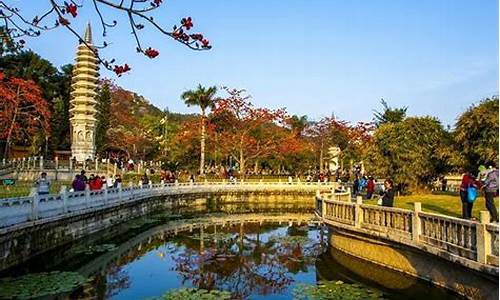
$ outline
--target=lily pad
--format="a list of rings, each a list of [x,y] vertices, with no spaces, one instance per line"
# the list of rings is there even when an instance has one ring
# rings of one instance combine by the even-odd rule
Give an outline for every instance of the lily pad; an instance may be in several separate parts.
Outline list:
[[[366,299],[377,300],[381,300],[385,299],[382,293],[359,284],[350,284],[339,281],[330,281],[317,283],[319,285],[312,285],[298,284],[293,291],[293,300],[314,300],[327,299],[350,300]]]
[[[86,278],[78,273],[74,272],[63,272],[56,271],[48,273],[36,273],[14,278],[4,278],[0,279],[0,299],[30,299],[48,296],[52,296],[71,292],[86,282]]]
[[[182,288],[176,289],[171,290],[165,294],[158,298],[154,298],[151,300],[202,300],[200,299],[207,300],[227,300],[231,299],[231,293],[226,291],[214,290],[209,291],[204,289],[186,288]]]

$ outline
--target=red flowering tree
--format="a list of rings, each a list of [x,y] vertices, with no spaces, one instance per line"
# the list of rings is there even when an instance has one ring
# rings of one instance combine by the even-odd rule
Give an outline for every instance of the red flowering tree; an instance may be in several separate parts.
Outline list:
[[[262,159],[274,153],[278,152],[282,145],[283,139],[278,136],[274,135],[276,126],[283,125],[286,117],[286,113],[284,109],[270,110],[272,109],[254,107],[252,103],[248,101],[251,97],[245,94],[245,90],[241,90],[224,88],[228,94],[227,98],[221,99],[216,102],[216,107],[212,114],[212,118],[218,129],[219,135],[219,146],[223,152],[233,157],[239,164],[240,173],[245,176],[246,165],[250,161],[257,159]]]
[[[5,141],[4,157],[8,157],[11,144],[17,141],[24,142],[31,139],[37,132],[41,131],[46,135],[50,132],[50,111],[48,107],[47,101],[43,98],[41,90],[35,82],[15,77],[4,77],[4,73],[0,71],[0,139]]]
[[[136,51],[150,58],[154,58],[159,55],[159,51],[150,47],[143,47],[139,32],[148,26],[155,29],[164,35],[171,38],[193,50],[207,50],[211,48],[209,40],[200,33],[190,33],[193,26],[193,21],[191,17],[182,18],[179,24],[174,26],[170,29],[159,24],[151,14],[154,11],[163,6],[162,0],[92,0],[88,2],[78,2],[74,0],[63,1],[59,0],[47,0],[47,7],[37,15],[31,16],[26,15],[16,4],[0,0],[0,19],[2,23],[0,27],[0,37],[2,41],[0,49],[0,55],[6,51],[11,51],[23,47],[25,43],[24,37],[38,37],[45,31],[52,30],[60,27],[64,27],[77,37],[80,42],[87,43],[72,25],[72,19],[77,18],[80,9],[85,5],[91,6],[97,16],[102,29],[102,37],[106,38],[108,30],[119,25],[117,21],[106,16],[105,12],[113,11],[124,15],[129,22],[124,26],[129,26],[136,43]],[[132,69],[128,64],[119,65],[115,64],[115,59],[107,60],[98,56],[97,48],[103,48],[108,46],[108,42],[104,40],[101,46],[90,48],[98,57],[103,66],[119,75]]]

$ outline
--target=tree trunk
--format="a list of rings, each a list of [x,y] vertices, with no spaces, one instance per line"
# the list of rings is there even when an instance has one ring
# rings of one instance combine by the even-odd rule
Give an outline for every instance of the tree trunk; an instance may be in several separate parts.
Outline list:
[[[205,155],[205,134],[206,129],[205,120],[205,112],[206,111],[202,110],[202,118],[201,123],[202,121],[201,128],[201,137],[200,146],[201,150],[200,157],[200,176],[202,176],[204,175]]]
[[[324,168],[323,170],[323,158],[324,160],[323,155],[324,155],[323,152],[323,141],[321,141],[320,153],[319,162],[320,172],[323,172]]]
[[[16,119],[17,119],[17,114],[19,107],[19,101],[16,106],[13,118],[11,123],[9,129],[6,141],[6,143],[4,151],[4,158],[7,159],[10,151],[10,146],[12,134]],[[17,89],[16,96],[16,100],[19,100],[20,86],[18,86]]]
[[[245,178],[245,161],[242,142],[241,141],[239,154],[240,158],[239,160],[240,168],[241,178]]]

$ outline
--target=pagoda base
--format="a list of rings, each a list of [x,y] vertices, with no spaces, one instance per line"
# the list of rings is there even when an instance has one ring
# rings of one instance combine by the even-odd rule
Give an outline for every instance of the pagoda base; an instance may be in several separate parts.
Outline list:
[[[72,154],[71,159],[75,158],[77,160],[75,161],[82,162],[88,160],[88,159],[93,160],[94,160],[95,156],[95,152],[94,149],[85,147],[72,147]]]

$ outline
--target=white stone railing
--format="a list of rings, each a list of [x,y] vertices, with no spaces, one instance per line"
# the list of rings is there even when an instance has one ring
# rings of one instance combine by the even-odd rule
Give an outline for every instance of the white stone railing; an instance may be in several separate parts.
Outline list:
[[[18,224],[67,215],[75,215],[124,203],[136,201],[151,197],[188,194],[232,192],[264,192],[287,191],[305,191],[313,193],[318,190],[329,191],[337,186],[335,183],[315,183],[245,182],[232,183],[222,182],[202,182],[198,183],[154,184],[114,188],[95,191],[88,190],[77,192],[68,192],[64,186],[59,194],[39,195],[32,196],[0,199],[0,228],[12,226]]]
[[[330,195],[316,194],[316,213],[324,223],[334,227],[350,230],[412,246],[454,261],[458,261],[467,266],[471,266],[480,271],[483,265],[495,268],[498,274],[499,249],[498,251],[499,225],[489,223],[489,212],[481,211],[481,217],[479,222],[472,221],[436,214],[421,211],[421,203],[414,203],[414,210],[368,205],[362,204],[362,198],[358,197],[354,203],[332,200]]]

